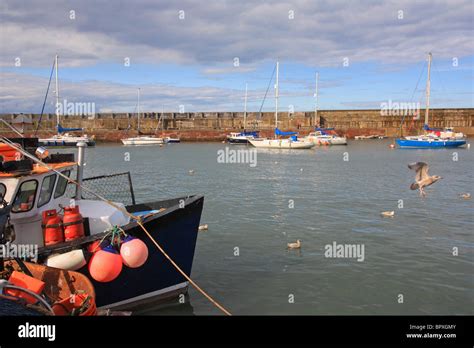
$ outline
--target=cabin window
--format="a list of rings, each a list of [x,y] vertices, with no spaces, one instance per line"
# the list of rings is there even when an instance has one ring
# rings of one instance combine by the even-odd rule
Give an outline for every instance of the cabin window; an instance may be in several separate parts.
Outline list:
[[[54,195],[54,198],[57,198],[63,196],[66,190],[68,182],[68,180],[61,176],[60,176],[57,183],[56,188]],[[62,174],[68,177],[70,176],[70,170],[65,170],[67,171],[63,171]]]
[[[38,183],[36,180],[29,180],[22,183],[16,195],[12,209],[12,212],[16,213],[21,212],[25,212],[29,211],[33,208],[35,200]]]
[[[51,174],[53,175],[46,176],[43,180],[42,184],[38,201],[38,207],[40,207],[48,203],[50,200],[53,192],[54,186],[56,179],[56,174]]]
[[[0,183],[0,199],[4,199],[6,192],[6,186],[2,183]]]

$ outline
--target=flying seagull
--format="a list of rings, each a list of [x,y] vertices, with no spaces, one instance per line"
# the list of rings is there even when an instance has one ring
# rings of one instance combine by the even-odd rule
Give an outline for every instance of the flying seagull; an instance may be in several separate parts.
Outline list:
[[[424,197],[426,194],[424,188],[431,185],[442,178],[442,177],[435,175],[431,176],[428,174],[429,168],[428,164],[421,162],[413,163],[408,165],[408,168],[416,171],[415,182],[410,185],[410,189],[413,190],[419,189],[420,193],[420,196]]]

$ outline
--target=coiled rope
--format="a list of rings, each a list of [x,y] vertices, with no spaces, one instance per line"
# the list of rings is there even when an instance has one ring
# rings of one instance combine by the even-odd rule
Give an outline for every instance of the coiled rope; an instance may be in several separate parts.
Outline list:
[[[124,208],[117,205],[113,202],[85,187],[76,181],[63,174],[21,148],[16,147],[14,143],[4,137],[0,137],[0,142],[8,145],[18,151],[38,164],[54,172],[64,178],[69,182],[74,184],[104,202],[119,210],[137,222],[137,223],[158,249],[163,255],[184,278],[198,291],[220,310],[226,315],[230,316],[233,315],[208,294],[186,274],[164,250],[161,246],[152,236],[142,223],[141,218],[130,213]]]

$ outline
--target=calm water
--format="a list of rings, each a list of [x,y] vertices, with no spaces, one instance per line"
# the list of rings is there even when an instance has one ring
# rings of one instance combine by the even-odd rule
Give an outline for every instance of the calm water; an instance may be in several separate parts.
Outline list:
[[[389,150],[387,140],[352,141],[347,147],[319,148],[299,151],[259,150],[257,167],[253,168],[246,164],[217,164],[217,151],[227,145],[219,143],[174,144],[163,147],[130,147],[104,145],[87,151],[86,176],[131,170],[138,201],[150,201],[188,194],[205,194],[205,202],[202,223],[209,223],[209,230],[199,234],[192,275],[199,284],[234,314],[474,314],[474,275],[473,200],[461,200],[458,193],[473,192],[474,150]],[[412,161],[424,161],[430,164],[430,174],[438,174],[445,178],[427,190],[428,196],[422,200],[416,191],[408,190],[415,174],[406,167]],[[150,312],[160,314],[219,314],[217,310],[192,288],[188,304]],[[324,257],[325,245],[333,243],[364,244],[366,260],[359,262],[354,259],[333,259]],[[302,251],[286,251],[286,243],[302,240]],[[380,211],[395,210],[395,218],[381,218]],[[404,303],[398,304],[398,294],[403,294]],[[459,256],[453,256],[453,247],[459,248]],[[453,160],[453,151],[458,153],[458,161]],[[398,201],[403,199],[403,209],[398,208]],[[126,152],[130,152],[130,161],[125,161]],[[349,161],[344,161],[344,152],[349,154]],[[292,295],[295,303],[288,303]],[[240,255],[235,256],[236,247]]]

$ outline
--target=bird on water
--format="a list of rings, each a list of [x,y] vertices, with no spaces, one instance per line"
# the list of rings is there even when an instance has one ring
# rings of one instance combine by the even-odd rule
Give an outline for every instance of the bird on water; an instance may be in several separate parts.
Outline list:
[[[301,247],[301,241],[299,239],[294,243],[288,243],[287,246],[288,249],[300,249]]]
[[[408,168],[416,171],[415,182],[410,185],[410,189],[413,190],[419,189],[420,193],[420,196],[425,197],[426,195],[424,188],[429,186],[433,184],[443,177],[436,175],[430,176],[428,172],[429,168],[428,164],[421,162],[414,163],[408,164]]]

